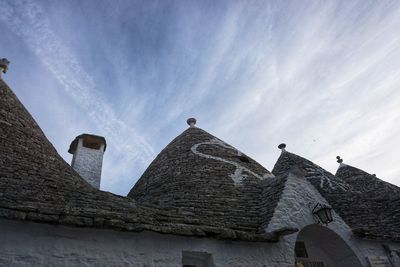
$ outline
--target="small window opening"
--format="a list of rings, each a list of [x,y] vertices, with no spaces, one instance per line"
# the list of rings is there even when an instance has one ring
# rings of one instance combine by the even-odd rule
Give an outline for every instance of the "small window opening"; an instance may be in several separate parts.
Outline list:
[[[187,251],[183,251],[182,254],[182,266],[185,267],[214,267],[214,266],[211,253],[201,252]]]
[[[306,248],[305,243],[301,241],[299,241],[295,243],[295,254],[297,258],[308,258],[308,254]]]

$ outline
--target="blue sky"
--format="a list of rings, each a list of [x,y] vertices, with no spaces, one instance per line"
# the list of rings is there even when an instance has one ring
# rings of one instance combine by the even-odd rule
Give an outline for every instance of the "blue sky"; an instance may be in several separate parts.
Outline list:
[[[186,129],[186,119],[193,116],[198,119],[198,126],[236,147],[271,170],[279,155],[278,144],[285,141],[288,150],[311,160],[334,173],[337,167],[335,157],[340,154],[346,163],[360,168],[394,184],[400,185],[400,169],[398,151],[400,144],[400,1],[206,1],[202,0],[148,1],[66,1],[0,0],[0,57],[7,57],[11,62],[10,69],[4,78],[35,118],[47,136],[68,163],[71,159],[68,147],[73,138],[82,133],[105,135],[108,145],[104,160],[101,189],[125,195],[159,152],[176,136]]]

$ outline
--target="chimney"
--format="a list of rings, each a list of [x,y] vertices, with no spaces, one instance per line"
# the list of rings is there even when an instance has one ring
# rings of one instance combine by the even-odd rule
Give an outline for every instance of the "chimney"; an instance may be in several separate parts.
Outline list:
[[[101,175],[102,163],[103,159],[103,155],[106,149],[106,141],[104,137],[88,134],[81,134],[74,139],[70,146],[68,152],[74,155],[73,156],[71,166],[81,177],[96,189],[100,189]]]

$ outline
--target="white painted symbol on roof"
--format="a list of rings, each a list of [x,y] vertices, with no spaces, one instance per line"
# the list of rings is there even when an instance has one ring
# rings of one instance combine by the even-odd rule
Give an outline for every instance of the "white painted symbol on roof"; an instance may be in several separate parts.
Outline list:
[[[319,180],[320,182],[320,188],[323,189],[325,188],[325,185],[331,189],[333,190],[340,189],[344,191],[346,191],[349,189],[349,185],[346,183],[334,180],[333,180],[328,177],[322,172],[316,172],[312,170],[314,169],[309,169],[308,171],[307,169],[308,174],[306,177],[307,180]]]
[[[264,175],[260,175],[243,166],[236,162],[227,159],[202,153],[197,150],[199,146],[204,145],[217,145],[229,149],[236,151],[238,156],[242,156],[242,153],[231,146],[216,138],[215,138],[207,142],[204,142],[196,144],[191,147],[191,151],[195,154],[202,157],[216,160],[235,166],[236,168],[235,172],[229,175],[232,179],[236,185],[241,184],[244,179],[248,177],[249,174],[261,180],[274,177],[274,175],[270,173],[265,173]]]

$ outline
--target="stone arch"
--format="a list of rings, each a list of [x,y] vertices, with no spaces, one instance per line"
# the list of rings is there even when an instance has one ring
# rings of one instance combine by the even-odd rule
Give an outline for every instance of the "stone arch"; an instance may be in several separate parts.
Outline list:
[[[305,226],[299,233],[296,240],[295,251],[296,263],[301,262],[297,266],[331,267],[336,266],[347,267],[345,266],[354,267],[361,267],[363,266],[358,258],[349,245],[335,232],[327,227],[316,224]]]

